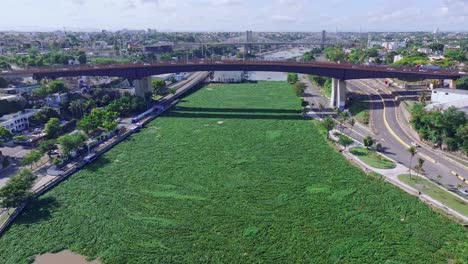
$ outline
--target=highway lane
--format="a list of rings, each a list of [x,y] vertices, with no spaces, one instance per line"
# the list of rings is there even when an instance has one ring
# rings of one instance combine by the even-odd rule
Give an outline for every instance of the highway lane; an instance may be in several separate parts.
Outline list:
[[[409,167],[410,155],[407,150],[410,146],[410,142],[414,141],[400,124],[397,119],[397,106],[391,95],[385,91],[385,87],[381,84],[377,82],[369,80],[358,80],[348,82],[353,86],[370,94],[372,107],[372,120],[373,126],[377,134],[377,138],[384,147],[384,151],[388,156]],[[466,178],[468,175],[465,167],[440,156],[433,150],[423,146],[418,149],[418,153],[412,162],[412,166],[416,165],[418,156],[426,161],[424,167],[427,176],[432,179],[437,180],[445,185],[451,184],[456,186],[459,184],[466,185],[451,173],[454,171]],[[438,178],[439,174],[443,178]]]

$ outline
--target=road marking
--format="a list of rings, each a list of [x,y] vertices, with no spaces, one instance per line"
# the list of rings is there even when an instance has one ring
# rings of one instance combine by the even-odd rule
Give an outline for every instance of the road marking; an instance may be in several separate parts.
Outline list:
[[[387,129],[394,138],[407,148],[410,148],[411,146],[405,142],[402,138],[398,136],[394,130],[393,130],[388,122],[386,115],[386,109],[387,111],[386,102],[382,95],[379,93],[374,89],[365,83],[361,82],[359,82],[375,92],[381,99],[383,106],[383,114],[384,118],[383,120],[385,125]],[[433,163],[437,163],[437,161],[430,157],[424,154],[420,153],[419,154],[419,155]]]

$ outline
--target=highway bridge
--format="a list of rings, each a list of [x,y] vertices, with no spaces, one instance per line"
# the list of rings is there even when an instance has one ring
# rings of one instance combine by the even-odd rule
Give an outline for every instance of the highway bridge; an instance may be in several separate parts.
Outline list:
[[[451,88],[456,88],[455,80],[460,78],[462,74],[456,71],[423,69],[414,67],[397,67],[381,66],[359,65],[340,63],[330,63],[308,62],[251,60],[199,60],[192,61],[121,64],[54,67],[46,67],[21,70],[1,71],[0,76],[7,77],[20,77],[31,76],[37,79],[47,78],[52,79],[63,77],[96,76],[106,76],[126,78],[130,80],[136,80],[143,89],[148,89],[149,83],[147,77],[154,75],[169,73],[184,72],[217,71],[252,71],[285,72],[311,74],[333,78],[333,89],[332,106],[343,108],[345,99],[346,85],[345,81],[355,79],[394,78],[406,80],[411,80],[434,79],[440,80],[451,79]]]

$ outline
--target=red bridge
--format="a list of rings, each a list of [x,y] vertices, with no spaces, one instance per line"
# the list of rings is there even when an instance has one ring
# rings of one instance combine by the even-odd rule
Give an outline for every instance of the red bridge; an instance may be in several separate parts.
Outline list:
[[[345,86],[345,80],[356,79],[385,78],[396,78],[406,80],[436,79],[440,80],[447,79],[455,80],[461,77],[462,73],[456,71],[423,69],[414,67],[400,67],[359,65],[340,63],[329,63],[307,62],[250,60],[200,60],[198,61],[164,62],[152,63],[117,64],[105,65],[97,65],[53,67],[34,68],[23,70],[2,71],[0,75],[5,77],[12,76],[32,76],[36,79],[49,78],[53,79],[61,77],[96,76],[110,76],[121,77],[133,80],[143,79],[150,76],[167,73],[204,71],[259,71],[286,72],[310,74],[334,78],[332,102],[333,106],[344,108]],[[452,80],[452,88],[455,88],[455,82]]]

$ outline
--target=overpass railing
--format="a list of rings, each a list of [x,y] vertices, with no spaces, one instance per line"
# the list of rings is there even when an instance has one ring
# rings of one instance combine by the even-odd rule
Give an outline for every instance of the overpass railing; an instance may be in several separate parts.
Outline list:
[[[301,66],[308,67],[315,67],[350,70],[361,70],[385,72],[413,73],[426,74],[450,75],[454,76],[462,74],[461,72],[446,70],[442,69],[438,70],[421,69],[417,67],[402,66],[398,67],[394,67],[382,65],[366,65],[352,64],[344,62],[333,63],[327,62],[315,62],[293,61],[261,60],[257,59],[200,59],[196,60],[163,61],[150,63],[137,62],[133,63],[110,64],[100,65],[81,65],[59,66],[45,67],[31,68],[23,70],[18,70],[2,71],[1,73],[6,75],[43,73],[56,72],[81,71],[97,70],[118,69],[138,68],[157,67],[185,66],[192,65],[218,65],[222,64],[237,65],[275,65],[295,67]]]

